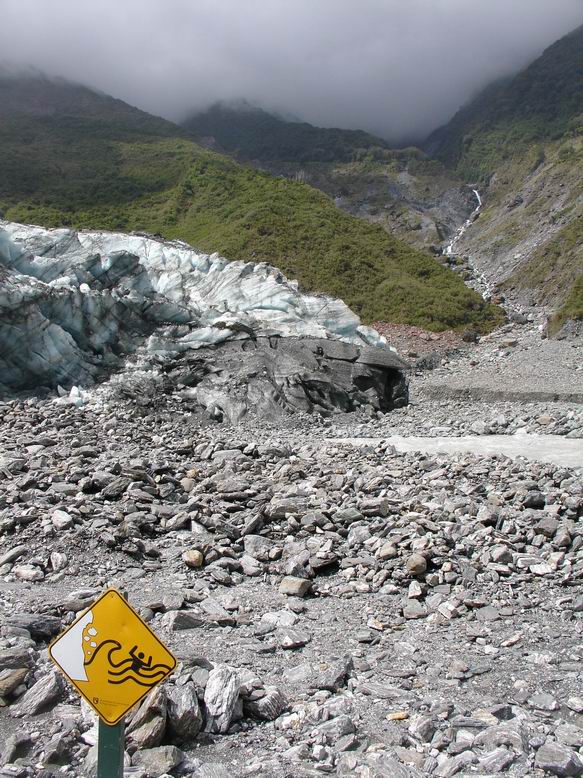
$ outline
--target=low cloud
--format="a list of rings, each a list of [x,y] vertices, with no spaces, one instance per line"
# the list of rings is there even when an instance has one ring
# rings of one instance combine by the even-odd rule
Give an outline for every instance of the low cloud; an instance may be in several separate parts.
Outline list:
[[[246,99],[320,125],[369,129],[392,140],[421,137],[444,122],[485,84],[521,69],[547,46],[583,22],[582,0],[411,0],[135,0],[0,0],[0,59],[34,67],[90,85],[174,121],[217,100]]]

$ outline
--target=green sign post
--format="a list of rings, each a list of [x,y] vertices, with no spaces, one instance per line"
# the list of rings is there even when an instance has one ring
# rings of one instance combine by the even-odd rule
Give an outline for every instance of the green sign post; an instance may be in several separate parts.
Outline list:
[[[112,726],[105,724],[100,718],[98,732],[98,755],[97,778],[123,778],[124,756],[125,726],[125,722],[122,721]]]

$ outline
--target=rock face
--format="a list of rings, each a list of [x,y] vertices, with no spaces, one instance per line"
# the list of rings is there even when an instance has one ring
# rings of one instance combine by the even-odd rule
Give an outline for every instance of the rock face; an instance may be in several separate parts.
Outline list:
[[[184,399],[196,401],[211,411],[215,417],[227,416],[231,422],[239,421],[252,408],[262,417],[275,418],[285,411],[352,411],[361,406],[369,406],[378,411],[388,411],[407,403],[407,387],[403,372],[404,363],[391,351],[323,339],[280,337],[242,339],[198,350],[193,355],[176,360],[165,367],[166,385],[186,384],[191,387],[179,392]]]
[[[0,394],[23,389],[89,384],[127,366],[127,358],[132,356],[131,375],[125,372],[117,390],[142,396],[179,391],[187,401],[208,410],[215,418],[225,416],[236,422],[252,408],[271,417],[290,410],[353,410],[364,405],[383,412],[407,403],[406,365],[378,333],[360,325],[358,317],[339,300],[303,294],[275,268],[265,264],[229,262],[215,255],[199,254],[182,242],[166,242],[139,235],[49,230],[0,221]]]

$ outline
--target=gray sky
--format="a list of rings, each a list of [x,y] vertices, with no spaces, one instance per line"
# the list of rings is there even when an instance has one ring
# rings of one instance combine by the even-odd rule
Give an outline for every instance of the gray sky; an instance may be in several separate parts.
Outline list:
[[[422,136],[445,121],[480,88],[498,77],[520,69],[556,39],[583,22],[583,0],[0,0],[0,60],[26,64],[91,85],[151,112],[177,121],[195,107],[202,107],[218,99],[244,98],[297,116],[320,125],[362,128],[396,139],[406,136]]]

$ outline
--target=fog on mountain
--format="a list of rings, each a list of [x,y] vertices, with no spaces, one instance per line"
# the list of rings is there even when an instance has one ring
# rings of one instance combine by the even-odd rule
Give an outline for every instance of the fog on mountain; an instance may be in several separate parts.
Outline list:
[[[480,4],[457,0],[365,0],[359,4],[342,0],[274,2],[226,0],[222,2],[174,0],[166,4],[127,0],[122,4],[109,0],[94,4],[60,0],[47,4],[31,0],[3,0],[0,30],[1,59],[38,67],[51,74],[69,77],[100,89],[151,112],[176,121],[218,100],[249,99],[267,108],[286,111],[317,125],[364,129],[395,141],[418,139],[449,119],[461,104],[494,79],[517,71],[563,34],[583,22],[583,9],[579,0],[492,0]]]

